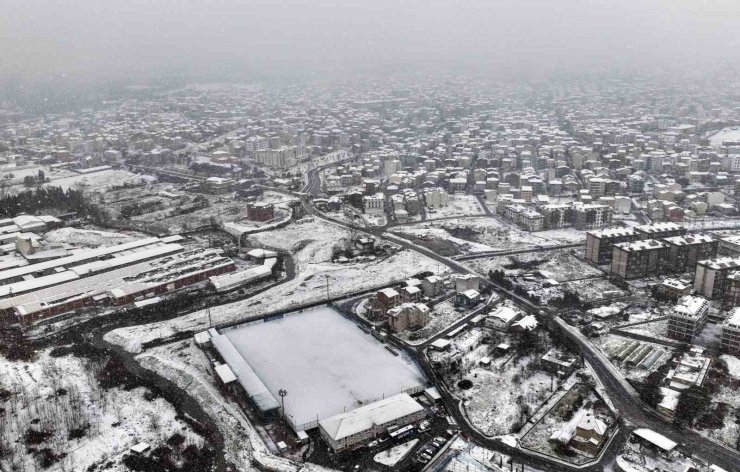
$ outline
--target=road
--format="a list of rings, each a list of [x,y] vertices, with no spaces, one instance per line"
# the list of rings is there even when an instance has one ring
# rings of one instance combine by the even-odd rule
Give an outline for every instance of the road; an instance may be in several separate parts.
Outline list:
[[[521,254],[537,252],[546,252],[560,249],[583,248],[585,244],[583,243],[573,243],[571,244],[564,244],[545,247],[540,246],[532,248],[514,250],[488,251],[479,252],[457,256],[453,256],[454,260],[459,261],[470,260],[491,257]]]
[[[564,328],[564,332],[569,338],[580,346],[585,360],[589,362],[605,387],[608,395],[623,418],[636,427],[646,427],[662,434],[680,444],[684,443],[692,445],[692,452],[727,470],[737,470],[737,466],[740,462],[740,452],[732,450],[690,430],[677,430],[675,426],[641,401],[634,390],[612,365],[610,361],[581,334],[558,317],[548,314]],[[439,255],[430,250],[414,244],[394,235],[382,234],[382,236],[402,246],[431,258],[458,273],[475,273],[474,271],[453,260]],[[523,454],[521,449],[505,447],[498,441],[492,441],[472,428],[464,431],[486,446],[520,458],[527,457],[533,466],[542,465],[542,458],[528,454]],[[484,284],[525,306],[531,311],[544,312],[540,307],[482,277]],[[561,464],[547,459],[547,470],[572,470],[572,468],[553,468],[553,464]],[[611,451],[603,458],[601,463],[614,455],[616,451]],[[429,343],[450,331],[446,330],[429,340]],[[433,369],[428,368],[427,375],[434,375]],[[459,424],[464,425],[463,418],[457,418]],[[611,446],[616,449],[619,440]],[[451,329],[460,325],[462,321],[455,324]],[[458,407],[451,410],[459,413]],[[631,431],[632,427],[622,429]],[[439,379],[435,376],[429,378],[436,378],[439,385]]]
[[[598,464],[582,468],[567,465],[520,448],[514,448],[485,436],[468,424],[442,381],[417,348],[399,343],[395,346],[407,351],[418,359],[427,376],[437,385],[450,413],[454,416],[465,435],[484,446],[502,452],[515,458],[520,462],[549,471],[599,471],[604,469],[604,465],[614,458],[629,432],[636,427],[647,427],[679,443],[691,444],[691,452],[729,471],[736,470],[740,460],[740,454],[693,431],[679,429],[641,401],[634,390],[598,349],[579,332],[559,318],[556,313],[541,307],[493,282],[454,260],[441,256],[430,250],[387,232],[382,228],[363,228],[330,218],[315,210],[307,194],[293,194],[301,198],[306,213],[342,226],[354,228],[357,232],[393,241],[400,246],[433,259],[456,273],[468,273],[480,276],[484,285],[526,307],[528,311],[551,317],[571,340],[580,346],[584,359],[588,361],[604,386],[609,397],[622,417],[628,424],[620,429],[619,437],[615,439]],[[465,322],[461,320],[446,330],[432,337],[424,346]]]

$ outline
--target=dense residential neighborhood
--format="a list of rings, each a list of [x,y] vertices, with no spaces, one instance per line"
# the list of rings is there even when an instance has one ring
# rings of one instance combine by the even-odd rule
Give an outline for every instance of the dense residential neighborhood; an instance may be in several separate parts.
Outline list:
[[[252,58],[292,72],[239,72],[241,51],[270,50],[268,42],[228,48],[229,61],[209,63],[207,74],[188,76],[188,67],[169,64],[162,77],[147,76],[148,65],[127,70],[132,79],[62,86],[74,68],[23,82],[0,63],[0,472],[52,471],[557,472],[740,472],[740,83],[733,63],[683,73],[615,59],[633,46],[587,46],[586,33],[606,20],[580,21],[581,5],[567,33],[585,37],[549,58],[537,18],[563,13],[551,5],[521,10],[520,31],[487,42],[489,24],[452,36],[457,15],[431,24],[427,7],[379,6],[384,20],[363,37],[362,15],[377,16],[373,6],[315,5],[302,18],[313,25],[303,42],[288,7],[267,18],[234,19],[188,1],[169,9],[140,41],[144,44],[200,11],[199,27],[170,37],[229,37],[246,28],[277,43],[294,34],[290,57]],[[349,68],[345,42],[357,41],[367,47],[395,66]],[[419,56],[432,24],[451,36],[425,55],[434,60],[402,71],[400,57]],[[524,7],[484,5],[450,10],[489,18]],[[528,60],[518,44],[540,37],[532,72],[518,71]],[[411,49],[375,46],[392,38],[394,22],[404,23],[395,41]],[[442,67],[451,56],[475,58],[475,66]],[[46,47],[45,35],[31,31],[36,39],[11,46]],[[184,65],[204,52],[189,39]],[[614,67],[587,66],[588,50]],[[331,63],[331,73],[319,73],[304,63]],[[27,15],[17,13],[2,25],[27,24]],[[33,67],[53,64],[51,48]],[[679,40],[690,58],[688,26]],[[504,64],[491,70],[484,63],[494,55]],[[80,13],[93,15],[110,7],[102,4]],[[320,47],[300,49],[324,35]],[[629,31],[650,28],[630,20]],[[64,27],[78,23],[62,14]],[[139,38],[132,27],[120,34]]]

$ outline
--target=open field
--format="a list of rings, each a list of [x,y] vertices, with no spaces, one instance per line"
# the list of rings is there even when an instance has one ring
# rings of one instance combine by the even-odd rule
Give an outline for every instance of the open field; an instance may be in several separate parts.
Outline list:
[[[580,259],[580,249],[559,249],[555,250],[505,256],[496,256],[489,258],[465,261],[464,264],[481,274],[486,274],[491,270],[502,270],[506,272],[523,273],[538,271],[546,272],[549,277],[561,282],[588,277],[594,277],[602,275],[600,271],[587,264]]]
[[[275,399],[279,400],[277,393],[282,387],[289,392],[286,402],[286,412],[296,425],[314,422],[377,400],[425,385],[426,381],[412,360],[403,356],[395,356],[385,349],[383,344],[329,307],[322,306],[269,322],[249,324],[224,333],[267,387]]]
[[[251,298],[211,308],[211,318],[214,324],[230,323],[239,321],[249,317],[281,310],[292,311],[299,305],[319,302],[326,299],[327,277],[329,284],[329,296],[334,297],[402,281],[423,271],[437,272],[440,266],[437,262],[407,250],[403,250],[371,261],[341,264],[331,262],[333,247],[341,239],[349,236],[346,230],[322,220],[313,220],[301,224],[293,223],[283,228],[265,233],[256,233],[248,237],[250,244],[289,251],[293,253],[296,274],[295,278],[261,293]],[[169,337],[184,331],[195,331],[205,329],[209,323],[206,311],[200,310],[172,320],[135,327],[118,329],[108,333],[105,338],[134,352],[138,352],[143,342]]]

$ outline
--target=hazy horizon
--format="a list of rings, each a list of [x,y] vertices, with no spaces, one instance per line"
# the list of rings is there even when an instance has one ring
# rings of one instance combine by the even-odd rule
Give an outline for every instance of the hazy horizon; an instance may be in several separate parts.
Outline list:
[[[107,84],[174,83],[289,78],[332,78],[365,72],[425,72],[482,74],[493,77],[530,79],[555,74],[589,74],[615,70],[652,73],[667,69],[677,73],[734,66],[732,58],[740,55],[740,41],[731,33],[740,20],[740,10],[729,0],[706,2],[684,1],[541,1],[404,1],[345,2],[336,0],[302,1],[153,1],[140,0],[95,2],[86,0],[70,2],[6,0],[0,18],[0,80],[7,92],[36,93],[36,88],[59,91],[67,87],[87,87]]]

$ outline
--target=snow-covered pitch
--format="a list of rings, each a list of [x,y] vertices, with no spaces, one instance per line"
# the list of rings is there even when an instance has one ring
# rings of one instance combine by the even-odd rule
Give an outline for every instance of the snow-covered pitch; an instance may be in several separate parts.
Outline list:
[[[396,356],[385,349],[383,344],[361,330],[352,322],[330,307],[323,306],[300,313],[290,314],[283,318],[262,323],[253,323],[224,333],[279,402],[278,390],[284,389],[288,392],[285,398],[285,409],[289,420],[298,427],[353,409],[361,405],[425,385],[427,381],[414,362],[402,354]]]

